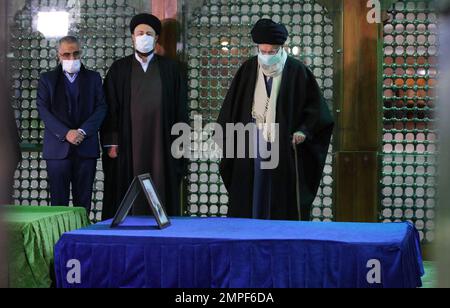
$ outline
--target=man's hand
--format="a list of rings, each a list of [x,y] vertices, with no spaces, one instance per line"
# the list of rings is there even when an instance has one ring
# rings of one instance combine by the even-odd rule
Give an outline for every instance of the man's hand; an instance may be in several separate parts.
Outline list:
[[[293,141],[292,141],[294,146],[296,146],[300,144],[303,144],[306,140],[306,135],[302,132],[296,132],[293,137]]]
[[[66,140],[70,143],[76,146],[78,146],[84,141],[85,137],[80,131],[76,130],[70,130],[66,136]]]
[[[116,159],[118,157],[119,151],[119,147],[117,146],[113,146],[109,148],[108,149],[108,156],[112,159]]]

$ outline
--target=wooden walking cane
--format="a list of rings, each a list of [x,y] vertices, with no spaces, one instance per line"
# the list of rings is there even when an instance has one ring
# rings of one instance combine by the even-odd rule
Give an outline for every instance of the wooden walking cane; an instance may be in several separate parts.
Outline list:
[[[301,205],[300,186],[300,176],[299,171],[298,152],[297,145],[293,144],[294,153],[295,157],[295,161],[296,177],[296,196],[298,213],[299,217],[299,221],[303,220],[302,219],[301,210]]]

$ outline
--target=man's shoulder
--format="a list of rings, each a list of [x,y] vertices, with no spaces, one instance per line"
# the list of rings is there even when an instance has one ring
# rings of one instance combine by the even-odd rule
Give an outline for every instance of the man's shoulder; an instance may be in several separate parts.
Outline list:
[[[181,63],[175,60],[173,60],[167,57],[159,55],[155,55],[156,59],[161,67],[163,67],[174,70],[180,70],[180,67]]]
[[[40,79],[43,80],[49,80],[56,77],[59,73],[60,72],[59,68],[55,68],[55,69],[44,72],[40,74]]]
[[[111,69],[116,68],[122,68],[130,65],[134,56],[135,55],[131,55],[115,60],[111,66]]]
[[[304,71],[308,69],[307,65],[305,63],[298,59],[291,56],[288,56],[287,63],[290,66],[295,69],[301,70]]]
[[[92,70],[86,68],[85,70],[85,74],[90,78],[94,79],[97,78],[101,78],[101,76],[99,72]]]
[[[312,75],[311,69],[302,61],[291,56],[289,56],[286,64],[289,68],[292,71],[300,74],[306,78],[307,78],[311,75]]]
[[[258,65],[258,57],[256,56],[254,56],[250,58],[245,61],[241,66],[241,68],[245,68]]]
[[[158,61],[167,65],[172,65],[176,64],[176,61],[169,58],[165,56],[160,56],[162,55],[155,54],[154,56]]]
[[[242,63],[238,71],[237,75],[248,73],[249,71],[252,72],[256,70],[258,66],[258,58],[257,56],[253,56]]]

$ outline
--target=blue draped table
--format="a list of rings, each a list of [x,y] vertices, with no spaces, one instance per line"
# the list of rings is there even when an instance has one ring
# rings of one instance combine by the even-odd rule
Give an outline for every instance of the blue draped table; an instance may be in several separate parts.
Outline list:
[[[177,218],[172,221],[172,227],[159,231],[153,218],[130,218],[118,229],[109,229],[110,221],[64,234],[55,249],[55,264],[58,287],[67,288],[132,288],[136,287],[157,288],[296,288],[313,287],[325,288],[344,287],[359,288],[388,287],[413,288],[421,286],[421,277],[424,273],[417,229],[408,223],[374,224],[296,222],[211,218]],[[367,277],[371,276],[371,260],[378,260],[381,267],[381,284],[369,284]]]

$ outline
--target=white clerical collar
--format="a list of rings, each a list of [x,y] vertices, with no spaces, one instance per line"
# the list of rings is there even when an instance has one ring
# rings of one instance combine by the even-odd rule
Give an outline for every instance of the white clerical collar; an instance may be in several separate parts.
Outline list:
[[[140,56],[139,57],[138,53],[135,53],[135,56],[137,60],[141,65],[145,73],[146,72],[147,72],[149,65],[152,60],[154,56],[154,53],[153,53],[147,58],[147,62],[144,62]]]
[[[70,83],[74,83],[76,81],[78,74],[78,73],[73,74],[72,76],[68,73],[64,71],[65,76],[66,76]]]

